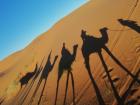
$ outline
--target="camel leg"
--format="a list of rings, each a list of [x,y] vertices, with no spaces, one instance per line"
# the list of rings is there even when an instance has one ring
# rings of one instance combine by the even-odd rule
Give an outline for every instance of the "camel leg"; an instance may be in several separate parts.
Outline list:
[[[70,72],[71,76],[71,79],[73,91],[73,105],[76,105],[75,98],[75,89],[74,82],[74,78],[72,72]]]
[[[124,70],[126,71],[124,72],[126,72],[136,81],[140,84],[140,80],[136,77],[123,65],[111,52],[105,45],[103,48],[108,54],[109,55],[110,55],[113,60]]]
[[[69,71],[68,71],[66,83],[65,94],[63,105],[67,104],[66,103],[66,100],[68,88],[69,76]]]
[[[100,51],[98,54],[102,63],[103,66],[107,75],[111,86],[115,97],[118,103],[118,105],[124,105],[124,103],[120,96],[119,95],[114,85],[112,80],[108,71],[108,67],[107,66],[101,53]]]

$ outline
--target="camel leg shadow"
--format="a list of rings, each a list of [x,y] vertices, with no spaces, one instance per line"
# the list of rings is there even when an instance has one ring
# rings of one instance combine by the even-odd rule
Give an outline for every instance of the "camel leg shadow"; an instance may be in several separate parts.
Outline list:
[[[66,83],[65,94],[64,98],[63,105],[65,105],[66,101],[66,99],[68,87],[69,74],[69,73],[68,71]],[[58,92],[59,88],[59,85],[60,79],[58,79],[57,82],[56,92],[55,103],[54,105],[56,105],[58,94],[59,90]]]
[[[91,71],[89,63],[89,57],[86,57],[85,60],[86,70],[87,68],[88,73],[92,83],[93,87],[95,91],[96,95],[99,105],[105,105],[105,103],[103,99],[99,89],[96,83],[96,82],[93,77]]]
[[[34,84],[35,80],[33,80],[30,85],[26,92],[25,93],[23,97],[22,95],[22,98],[20,102],[21,104],[19,105],[23,105],[24,102],[28,95]]]
[[[134,85],[136,81],[134,80],[133,79],[129,86],[125,92],[122,96],[122,99],[125,101],[129,95],[133,86]],[[136,74],[136,76],[137,78],[140,72],[140,68]]]
[[[140,80],[135,76],[122,64],[111,52],[105,45],[103,48],[114,61],[126,72],[136,81],[140,84]]]
[[[69,77],[70,72],[68,70],[67,77],[66,84],[65,93],[63,105],[67,104],[66,103],[66,101],[67,93],[68,89]]]
[[[71,77],[72,86],[73,94],[73,105],[76,105],[75,100],[75,91],[74,84],[74,80],[72,72],[68,71],[66,83],[65,94],[63,104],[64,105],[66,104],[66,99],[68,90],[69,78],[69,74]],[[56,105],[58,93],[59,84],[59,80],[58,79],[56,91],[55,104]]]
[[[40,79],[38,82],[38,83],[34,92],[31,98],[31,100],[30,100],[28,105],[31,105],[36,94],[41,84],[42,80]]]
[[[120,96],[119,95],[116,88],[115,87],[110,75],[108,71],[108,68],[102,55],[100,51],[98,54],[102,63],[103,66],[108,78],[113,91],[115,97],[118,103],[118,105],[124,105],[124,103]]]
[[[45,88],[46,87],[47,79],[46,79],[42,90],[41,93],[38,103],[38,105],[40,105],[41,99],[42,99]]]
[[[73,95],[73,105],[76,105],[75,98],[75,92],[74,79],[72,71],[71,73],[70,71],[72,85]]]
[[[28,89],[27,86],[27,85],[23,87],[21,87],[21,88],[17,94],[13,101],[14,102],[17,102],[18,98],[19,100],[23,97],[24,97],[25,94],[23,93],[27,91],[24,90]],[[17,103],[15,103],[15,104],[16,104]]]
[[[5,96],[4,98],[0,98],[0,105],[2,105],[4,102],[6,98]]]
[[[20,100],[20,96],[22,95],[22,92],[24,92],[27,85],[25,87],[20,89],[16,96],[13,100],[13,102],[16,102],[19,98]]]
[[[59,88],[59,84],[60,80],[59,78],[57,81],[56,93],[55,97],[55,101],[54,105],[56,105],[58,94],[59,90],[58,92]]]

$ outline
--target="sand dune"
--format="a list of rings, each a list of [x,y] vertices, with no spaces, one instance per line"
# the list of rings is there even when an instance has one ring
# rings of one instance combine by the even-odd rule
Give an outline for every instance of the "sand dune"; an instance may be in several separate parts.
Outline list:
[[[43,86],[45,86],[41,100],[39,105],[54,105],[55,101],[57,82],[58,76],[58,70],[63,69],[69,68],[70,65],[62,66],[67,63],[68,59],[72,62],[70,73],[71,71],[70,78],[73,74],[74,84],[71,79],[69,79],[68,92],[66,100],[67,105],[74,105],[73,100],[73,90],[75,91],[75,101],[76,105],[113,105],[130,103],[133,105],[138,105],[140,102],[138,102],[139,98],[140,89],[138,81],[138,78],[131,78],[136,75],[140,67],[140,32],[139,34],[140,26],[140,3],[135,4],[137,0],[94,0],[89,2],[65,17],[57,23],[48,31],[44,33],[38,37],[30,44],[25,48],[17,53],[13,54],[0,62],[0,90],[0,102],[4,99],[3,105],[22,105],[20,104],[26,105],[31,101],[33,105],[37,105]],[[93,36],[95,37],[89,38],[89,43],[91,40],[91,44],[89,48],[86,52],[90,52],[89,62],[91,70],[91,76],[88,70],[88,66],[86,69],[84,58],[81,50],[83,42],[81,35],[83,29],[87,33],[82,35]],[[61,78],[60,77],[58,96],[57,101],[57,105],[63,105],[64,98],[66,85],[67,75],[68,71],[65,70]],[[69,58],[67,56],[62,59],[60,58],[62,57],[61,52],[63,46],[64,49],[63,43],[65,43],[65,47],[71,52],[72,56]],[[20,81],[22,77],[27,76],[27,72],[29,76],[29,82],[26,78],[25,86],[20,90]],[[37,70],[44,70],[39,67],[46,68],[47,72],[47,76],[42,75],[40,74],[44,72],[34,72],[37,63]],[[104,34],[99,31],[105,27],[109,29],[107,31],[108,37],[108,41],[105,40]],[[58,54],[58,58],[55,63],[54,66],[50,66],[50,62],[53,63],[54,59]],[[33,98],[32,96],[33,94],[37,85],[41,87],[35,93]],[[102,52],[103,60],[101,60],[101,55],[100,58],[98,54],[100,48]],[[78,47],[77,51],[72,48],[78,43]],[[105,50],[104,45],[111,51]],[[61,59],[63,63],[60,69]],[[98,90],[95,86],[94,80],[98,88]],[[48,57],[51,51],[51,58]],[[26,92],[27,94],[29,89],[29,93],[26,98]],[[92,43],[91,39],[96,40]],[[105,72],[104,67],[108,70]],[[138,101],[133,104],[134,100]],[[75,58],[73,52],[76,53]],[[112,85],[109,84],[112,80]],[[46,79],[46,86],[44,84]],[[114,90],[112,89],[114,85]],[[73,88],[73,84],[75,88]]]

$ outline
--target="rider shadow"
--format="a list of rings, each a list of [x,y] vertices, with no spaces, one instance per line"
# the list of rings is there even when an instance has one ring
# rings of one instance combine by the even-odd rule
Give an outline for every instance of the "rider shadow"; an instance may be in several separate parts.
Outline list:
[[[56,90],[55,105],[56,105],[57,101],[58,92],[59,84],[61,78],[65,70],[66,72],[67,70],[67,78],[66,83],[65,94],[63,104],[64,105],[66,104],[66,100],[68,88],[69,76],[70,74],[71,78],[72,85],[73,95],[73,104],[76,105],[75,100],[75,92],[74,83],[74,79],[71,66],[75,60],[77,51],[78,45],[74,45],[73,48],[73,54],[70,53],[68,49],[66,49],[65,44],[66,43],[63,43],[63,47],[61,53],[62,56],[59,63],[58,74],[57,85]]]
[[[42,69],[42,65],[44,60],[44,57],[39,68],[38,68],[37,64],[36,67],[37,71],[36,71],[35,75],[34,75],[32,80],[30,84],[29,85],[29,86],[24,93],[24,91],[21,93],[23,94],[20,99],[20,101],[21,105],[23,104],[28,95],[32,88],[34,84]],[[26,85],[27,87],[27,84]],[[25,88],[26,88],[26,87],[25,86]],[[24,88],[24,90],[25,90],[25,89]]]
[[[40,87],[43,80],[45,81],[42,89],[41,92],[39,99],[38,104],[39,105],[43,96],[44,91],[46,86],[48,76],[51,71],[52,71],[58,57],[59,56],[55,56],[53,63],[51,65],[50,57],[51,59],[51,51],[48,57],[48,59],[43,70],[41,74],[41,76],[38,82],[35,90],[33,94],[29,103],[30,104],[32,104],[33,100],[34,99],[39,88]]]
[[[123,25],[124,26],[126,26],[134,30],[139,33],[140,33],[140,26],[136,23],[138,22],[130,20],[118,19],[119,23]]]
[[[100,59],[106,73],[112,89],[113,91],[113,93],[119,105],[124,105],[124,103],[120,96],[119,95],[116,88],[115,87],[110,75],[108,71],[108,68],[104,59],[102,55],[102,49],[104,49],[111,58],[126,72],[136,81],[139,83],[140,83],[140,80],[131,73],[111,52],[106,46],[105,44],[107,43],[109,39],[108,38],[107,28],[106,27],[101,29],[100,30],[102,37],[100,38],[96,38],[92,36],[87,35],[86,32],[87,31],[82,30],[81,35],[82,41],[83,39],[82,52],[85,62],[85,65],[88,72],[90,78],[92,82],[93,86],[95,90],[99,105],[105,105],[105,103],[103,99],[99,89],[92,75],[90,66],[89,61],[90,60],[89,57],[92,53],[97,53]]]

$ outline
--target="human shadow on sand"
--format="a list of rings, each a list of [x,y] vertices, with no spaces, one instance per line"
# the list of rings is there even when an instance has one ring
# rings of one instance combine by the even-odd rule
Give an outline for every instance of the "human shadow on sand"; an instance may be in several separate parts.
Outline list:
[[[119,23],[124,26],[126,26],[134,30],[139,33],[140,33],[140,25],[138,25],[136,21],[130,20],[118,19]]]
[[[58,57],[59,56],[55,56],[54,60],[52,64],[51,63],[50,58],[51,60],[51,51],[48,57],[47,61],[44,68],[43,69],[42,74],[41,72],[41,76],[38,82],[34,92],[29,103],[29,105],[31,105],[33,101],[33,100],[35,97],[38,90],[41,85],[41,84],[43,81],[44,80],[43,88],[42,88],[40,96],[38,101],[38,105],[39,105],[43,96],[44,90],[46,86],[48,76],[51,71],[52,71]]]
[[[67,78],[66,83],[65,94],[64,98],[63,105],[66,105],[66,100],[68,88],[69,76],[70,74],[71,78],[73,93],[73,105],[76,105],[75,100],[75,93],[74,82],[74,78],[72,72],[72,67],[71,67],[73,63],[75,60],[77,51],[78,45],[74,45],[73,47],[73,51],[72,55],[66,47],[65,48],[65,43],[63,43],[63,47],[61,51],[61,54],[62,56],[59,63],[58,74],[57,85],[56,89],[55,104],[53,105],[56,105],[57,101],[58,92],[59,88],[59,83],[62,76],[65,70],[66,72],[67,70]]]
[[[116,88],[115,87],[110,75],[108,68],[103,56],[102,55],[102,49],[104,49],[107,53],[121,68],[127,73],[136,81],[139,83],[140,83],[140,79],[139,81],[138,78],[131,73],[120,61],[116,58],[108,48],[106,45],[109,39],[108,40],[108,35],[107,30],[109,30],[105,27],[101,29],[100,30],[102,36],[101,38],[97,38],[93,36],[89,35],[86,34],[86,31],[82,30],[81,35],[81,37],[83,41],[82,50],[81,48],[84,59],[86,68],[88,72],[89,76],[91,80],[96,93],[97,98],[99,105],[105,105],[105,103],[98,87],[97,84],[92,75],[90,65],[90,58],[89,58],[91,54],[96,53],[97,53],[99,57],[104,68],[106,74],[110,83],[111,87],[113,91],[113,93],[119,105],[124,105],[124,101],[122,99],[119,95]]]

